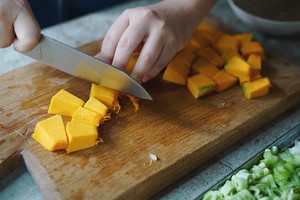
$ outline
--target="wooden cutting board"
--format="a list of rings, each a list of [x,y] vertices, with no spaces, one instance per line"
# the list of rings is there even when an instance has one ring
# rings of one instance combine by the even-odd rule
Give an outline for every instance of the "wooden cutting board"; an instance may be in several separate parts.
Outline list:
[[[5,176],[23,160],[46,199],[144,199],[149,197],[183,176],[210,158],[260,127],[264,124],[300,102],[300,68],[287,61],[267,51],[267,59],[264,65],[263,73],[271,79],[273,86],[269,95],[248,101],[243,95],[240,87],[236,86],[224,92],[211,94],[200,99],[195,100],[186,88],[162,81],[160,76],[144,85],[155,101],[140,100],[141,109],[136,114],[132,105],[125,97],[120,100],[123,108],[119,117],[106,122],[99,130],[101,136],[105,142],[93,148],[69,154],[63,151],[49,152],[31,138],[36,122],[48,117],[47,110],[51,97],[62,88],[87,101],[91,84],[37,62],[0,76],[0,172],[0,177]],[[82,47],[82,49],[92,55],[99,51],[100,42],[93,42]],[[149,153],[156,154],[160,160],[150,162]],[[218,20],[211,19],[207,21],[223,29]]]

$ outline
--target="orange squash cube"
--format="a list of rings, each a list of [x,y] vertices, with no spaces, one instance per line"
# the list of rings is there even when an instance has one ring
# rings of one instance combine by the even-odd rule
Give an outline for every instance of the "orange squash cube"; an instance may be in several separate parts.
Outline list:
[[[238,41],[234,39],[231,35],[226,34],[222,34],[214,43],[213,45],[214,47],[221,55],[229,49],[230,49],[235,52],[238,52]]]
[[[259,42],[249,41],[251,42],[243,42],[241,48],[241,52],[245,59],[247,59],[250,55],[251,54],[256,54],[260,56],[264,60],[265,58],[265,54],[264,50],[262,46]]]
[[[231,75],[224,70],[220,70],[218,73],[217,72],[213,78],[213,79],[216,83],[215,91],[220,92],[231,87],[236,84],[238,79],[235,77]]]
[[[258,97],[263,96],[269,93],[269,90],[271,87],[272,86],[270,81],[269,78],[265,77],[266,78],[262,78],[252,81],[253,82],[248,82],[243,84],[243,92],[246,98],[248,99],[252,99]]]
[[[197,32],[202,34],[209,42],[210,45],[212,45],[214,41],[218,38],[221,33],[222,32],[220,32],[215,29],[210,25],[205,22],[201,22],[198,26],[196,30]]]
[[[173,59],[177,59],[181,60],[181,62],[185,65],[189,67],[191,66],[196,57],[196,54],[190,49],[186,47],[185,47],[176,54]]]
[[[90,97],[93,97],[97,99],[107,106],[109,108],[113,110],[117,113],[120,111],[121,107],[119,103],[118,96],[119,98],[119,93],[116,91],[99,85],[92,83],[91,89],[90,92]]]
[[[190,68],[182,63],[181,61],[178,61],[178,59],[172,59],[166,68],[163,74],[163,80],[177,84],[182,85],[186,85],[186,81],[190,71]]]
[[[261,56],[260,56],[256,54],[250,54],[247,60],[247,64],[248,62],[252,68],[256,70],[261,70],[262,65],[262,61]]]
[[[237,41],[238,41],[240,45],[244,42],[249,42],[251,41],[253,37],[253,33],[239,33],[241,34],[236,34],[232,35],[233,38]]]
[[[48,109],[48,114],[57,114],[65,116],[72,116],[73,114],[77,109],[79,107],[83,106],[84,102],[84,101],[79,98],[78,97],[63,89],[62,89],[54,95],[51,99],[50,105]]]
[[[53,116],[48,118],[41,121],[37,123],[33,134],[32,137],[45,148],[50,151],[54,151],[59,150],[66,149],[68,142],[67,138],[64,124],[61,115],[55,115]]]
[[[236,56],[233,57],[233,58],[228,61],[224,68],[226,72],[240,79],[247,81],[251,81],[252,75],[252,69],[251,67],[247,62],[240,58]]]
[[[139,52],[134,52],[131,56],[126,68],[124,71],[128,74],[130,74],[132,71],[137,61],[140,54]]]
[[[209,46],[212,43],[201,33],[195,32],[190,39],[188,45],[189,48],[191,49],[195,52],[199,49]]]
[[[81,123],[94,125],[99,127],[100,123],[102,116],[98,113],[90,110],[86,108],[80,107],[74,112],[72,119],[71,118],[71,122],[76,123]]]
[[[215,66],[220,67],[222,67],[223,66],[225,62],[223,58],[212,48],[211,47],[207,47],[205,48],[200,49],[197,51],[197,55],[200,56],[204,58],[208,61]]]
[[[224,53],[223,52],[222,57],[225,61],[226,62],[228,62],[232,57],[236,56],[240,58],[244,59],[239,53],[229,48],[230,49],[226,49]]]
[[[198,74],[192,76],[187,79],[187,87],[191,93],[194,97],[196,99],[209,93],[213,91],[216,85],[216,84],[213,80],[206,76],[202,74]]]
[[[219,73],[219,69],[213,65],[205,59],[201,57],[200,57],[193,63],[192,67],[192,71],[195,73],[200,73],[205,75],[211,78],[213,78],[218,71]]]

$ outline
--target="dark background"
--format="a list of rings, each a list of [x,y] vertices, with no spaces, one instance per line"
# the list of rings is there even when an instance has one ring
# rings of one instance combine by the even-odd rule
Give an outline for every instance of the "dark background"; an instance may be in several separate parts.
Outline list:
[[[96,11],[113,6],[120,3],[123,3],[130,0],[28,0],[32,8],[33,12],[39,23],[42,29],[43,28],[68,20]]]

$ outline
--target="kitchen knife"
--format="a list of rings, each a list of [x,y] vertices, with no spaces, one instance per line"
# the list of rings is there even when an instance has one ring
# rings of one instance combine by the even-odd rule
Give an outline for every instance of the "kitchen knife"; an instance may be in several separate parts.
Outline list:
[[[30,51],[22,53],[34,59],[39,60],[44,63],[67,73],[75,76],[98,84],[102,86],[144,99],[152,100],[151,96],[147,92],[142,86],[131,77],[124,72],[119,69],[100,60],[92,56],[86,54],[76,49],[66,45],[45,35],[41,35],[41,41]]]

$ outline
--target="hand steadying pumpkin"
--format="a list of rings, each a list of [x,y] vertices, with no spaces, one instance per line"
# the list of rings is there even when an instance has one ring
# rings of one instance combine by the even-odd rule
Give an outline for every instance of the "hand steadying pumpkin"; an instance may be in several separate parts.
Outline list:
[[[174,55],[184,46],[196,27],[202,19],[209,11],[215,2],[215,0],[165,0],[152,5],[134,8],[125,10],[109,29],[103,41],[101,51],[96,57],[124,70],[133,52],[140,48],[140,55],[132,72],[131,76],[137,80],[145,82],[157,76],[161,70],[165,67]]]

